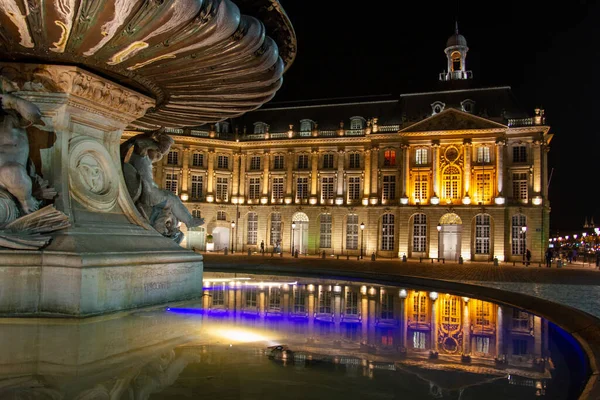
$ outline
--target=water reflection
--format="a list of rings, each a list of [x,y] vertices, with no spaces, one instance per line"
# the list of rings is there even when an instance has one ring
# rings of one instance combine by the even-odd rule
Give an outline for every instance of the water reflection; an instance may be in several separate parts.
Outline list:
[[[167,399],[190,398],[249,399],[277,398],[306,399],[368,398],[523,399],[544,396],[548,398],[571,398],[586,377],[573,375],[573,371],[582,368],[565,359],[574,349],[558,328],[541,318],[518,309],[452,294],[351,282],[269,276],[214,274],[206,273],[202,301],[153,312],[141,312],[97,321],[39,320],[13,320],[0,322],[0,399]]]

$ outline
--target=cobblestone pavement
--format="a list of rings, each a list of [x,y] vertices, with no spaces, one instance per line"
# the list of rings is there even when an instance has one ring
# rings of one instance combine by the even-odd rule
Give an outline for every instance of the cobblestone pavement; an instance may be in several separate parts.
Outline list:
[[[206,271],[217,270],[221,267],[230,268],[242,265],[246,267],[253,265],[268,267],[283,266],[286,270],[297,265],[299,273],[308,272],[312,269],[325,269],[335,271],[351,271],[370,272],[374,274],[382,273],[392,275],[426,278],[460,282],[484,286],[536,296],[543,299],[574,307],[600,318],[600,271],[595,266],[581,263],[568,264],[562,268],[557,268],[555,263],[550,269],[535,263],[530,266],[508,263],[501,263],[495,267],[493,263],[467,262],[461,264],[454,262],[438,262],[411,260],[403,262],[397,259],[379,259],[375,261],[368,259],[361,260],[329,257],[325,259],[314,256],[301,256],[294,258],[287,254],[282,257],[276,255],[227,255],[212,253],[204,253],[205,267]]]

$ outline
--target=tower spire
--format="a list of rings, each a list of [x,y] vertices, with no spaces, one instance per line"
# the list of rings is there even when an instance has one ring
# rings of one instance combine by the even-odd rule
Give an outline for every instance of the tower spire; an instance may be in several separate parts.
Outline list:
[[[456,18],[455,23],[455,34],[458,35],[459,33],[458,26],[458,22]]]

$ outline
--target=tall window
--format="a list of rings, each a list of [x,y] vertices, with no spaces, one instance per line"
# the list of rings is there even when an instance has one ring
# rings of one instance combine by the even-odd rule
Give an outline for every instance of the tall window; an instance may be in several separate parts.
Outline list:
[[[331,214],[321,214],[320,219],[320,248],[331,248],[331,244],[332,222],[332,218]]]
[[[192,182],[191,183],[191,198],[194,199],[198,199],[202,198],[203,194],[203,176],[194,174],[191,178]]]
[[[417,214],[414,216],[413,229],[413,250],[416,252],[426,252],[427,236],[427,218],[425,214]]]
[[[386,200],[393,200],[395,199],[396,187],[396,179],[395,175],[386,175],[384,176],[383,177],[383,199]]]
[[[273,178],[272,181],[272,201],[275,202],[280,202],[283,200],[284,194],[284,178]]]
[[[250,170],[260,170],[261,164],[261,157],[259,156],[252,156],[251,159]]]
[[[322,201],[333,200],[334,196],[334,177],[323,177],[321,181],[321,197]]]
[[[490,148],[486,146],[481,146],[477,148],[477,163],[489,163],[490,161]]]
[[[268,292],[268,310],[271,311],[281,311],[281,289],[277,287],[269,287]]]
[[[350,177],[348,180],[348,199],[351,201],[355,201],[360,199],[360,177]]]
[[[192,211],[192,217],[197,218],[201,218],[201,211],[199,209],[195,209],[193,210]]]
[[[457,296],[450,296],[441,296],[442,305],[441,310],[441,324],[458,325],[460,322],[460,312],[461,314],[460,304]]]
[[[424,148],[418,148],[420,149],[416,149],[415,160],[416,165],[424,165],[428,164],[428,150]]]
[[[347,292],[346,290],[345,303],[345,315],[349,315],[356,316],[359,314],[358,299],[358,294],[357,292],[348,290]]]
[[[475,336],[475,351],[478,353],[489,354],[490,348],[490,338],[486,336]]]
[[[513,339],[513,355],[518,356],[527,355],[528,351],[527,350],[527,340],[523,339]]]
[[[489,172],[478,172],[475,177],[476,181],[476,191],[477,189],[476,197],[477,201],[485,203],[491,201],[491,186],[492,188],[491,173]]]
[[[415,174],[414,189],[414,194],[415,200],[423,201],[428,198],[428,177],[427,173]]]
[[[478,300],[476,302],[476,325],[482,327],[491,327],[492,323],[492,303],[487,302]]]
[[[360,153],[350,153],[349,156],[349,168],[354,169],[360,168]]]
[[[245,288],[245,294],[244,292],[245,302],[245,307],[248,308],[256,308],[257,306],[257,288],[255,287],[250,286]]]
[[[302,313],[306,312],[306,291],[304,287],[299,285],[293,285],[293,301],[294,307],[293,311],[296,313]]]
[[[522,200],[526,201],[528,198],[528,191],[527,172],[523,173],[513,173],[512,176],[513,198],[517,200]]]
[[[271,216],[271,226],[270,245],[276,246],[281,243],[282,233],[282,222],[280,213],[272,213]]]
[[[394,214],[385,214],[382,218],[382,233],[381,250],[385,251],[389,251],[394,250],[394,229],[395,225],[394,222]]]
[[[308,154],[301,154],[299,155],[298,156],[298,164],[297,168],[300,169],[308,169],[309,167],[309,158]]]
[[[274,158],[274,169],[277,170],[283,170],[284,168],[284,155],[275,155]]]
[[[395,166],[396,164],[396,151],[394,150],[386,150],[384,153],[384,166]]]
[[[413,334],[413,348],[418,349],[426,349],[427,345],[427,339],[426,332],[418,331],[414,331]]]
[[[354,250],[358,249],[358,229],[359,231],[358,215],[354,214],[350,214],[347,216],[346,237],[346,248],[349,250]]]
[[[382,292],[380,296],[381,296],[381,319],[394,319],[394,296],[391,294]]]
[[[319,286],[318,310],[318,313],[323,314],[332,314],[332,294],[330,290],[327,290],[327,286]]]
[[[212,299],[212,305],[213,307],[224,306],[225,304],[225,285],[226,284],[223,283],[219,284],[215,284],[212,289],[211,293]]]
[[[448,166],[444,171],[443,177],[442,196],[443,199],[460,199],[459,187],[460,189],[460,172],[458,168],[454,166]]]
[[[252,245],[256,245],[257,243],[258,223],[258,214],[255,212],[250,212],[248,215],[247,238],[247,244]]]
[[[178,151],[174,151],[174,150],[168,152],[167,160],[167,164],[170,165],[178,165]]]
[[[177,195],[178,193],[178,173],[167,173],[166,176],[165,186],[166,190],[170,191],[175,194]]]
[[[260,178],[250,178],[249,181],[249,188],[248,195],[249,199],[256,200],[260,198]]]
[[[220,169],[228,169],[229,167],[229,157],[224,155],[219,155],[217,158],[217,167]]]
[[[490,216],[486,214],[479,214],[476,216],[475,237],[475,254],[490,254],[490,233],[491,231]]]
[[[323,155],[323,169],[330,169],[334,168],[334,155],[329,153]]]
[[[511,228],[512,240],[512,255],[521,255],[525,254],[526,244],[526,232],[522,232],[522,227],[526,225],[526,216],[522,214],[517,214],[512,217],[512,224]]]
[[[427,323],[428,321],[428,298],[426,292],[416,291],[413,296],[413,309],[412,318],[413,322],[420,324]]]
[[[527,162],[527,147],[524,145],[516,145],[518,146],[513,146],[513,162],[516,163],[520,163]]]
[[[204,164],[204,154],[202,153],[194,153],[192,159],[192,166],[197,167],[202,167]]]
[[[228,178],[221,177],[217,177],[216,194],[216,199],[217,201],[226,202],[228,201]]]
[[[296,199],[300,200],[307,199],[308,197],[308,178],[304,177],[305,178],[297,178],[297,182]]]
[[[222,221],[226,221],[227,219],[227,215],[225,211],[220,210],[218,211],[217,212],[217,220]]]
[[[517,309],[513,309],[512,324],[512,329],[519,331],[529,331],[530,327],[530,314],[524,311]]]

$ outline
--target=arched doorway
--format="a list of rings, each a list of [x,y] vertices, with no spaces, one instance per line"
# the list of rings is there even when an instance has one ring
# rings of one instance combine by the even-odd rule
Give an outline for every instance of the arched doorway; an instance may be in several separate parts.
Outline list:
[[[292,243],[292,252],[298,251],[301,254],[307,254],[308,248],[308,238],[309,218],[305,213],[301,212],[296,212],[292,218],[292,233],[291,237]]]
[[[451,261],[458,261],[461,251],[461,243],[462,221],[458,215],[454,213],[447,213],[441,217],[440,221],[441,229],[439,232],[439,242],[441,257]]]
[[[215,227],[212,232],[213,238],[214,247],[214,251],[220,251],[226,248],[230,248],[230,240],[231,232],[230,228],[222,227]]]

